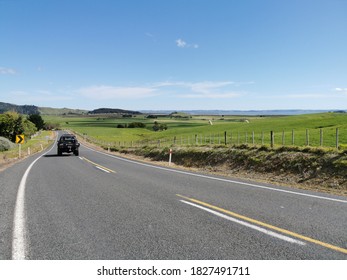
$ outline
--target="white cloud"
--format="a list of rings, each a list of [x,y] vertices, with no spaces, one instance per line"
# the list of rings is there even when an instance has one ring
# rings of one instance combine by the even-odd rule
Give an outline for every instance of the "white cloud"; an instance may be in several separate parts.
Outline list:
[[[176,42],[177,47],[182,48],[186,47],[187,45],[187,43],[181,39],[177,39]]]
[[[33,104],[39,106],[45,106],[54,107],[57,103],[62,101],[69,102],[75,100],[74,96],[70,94],[68,95],[63,92],[57,91],[59,92],[52,92],[48,90],[33,90],[29,91],[19,90],[14,90],[7,93],[7,102],[15,104]]]
[[[200,93],[190,94],[186,94],[181,97],[185,98],[199,98],[217,99],[230,98],[234,98],[242,95],[241,93],[233,92],[224,92],[222,93],[213,92],[206,94],[207,93],[202,94]]]
[[[166,87],[168,88],[172,88],[172,90],[178,97],[189,98],[232,98],[240,95],[240,93],[230,91],[230,86],[237,83],[230,81],[204,81],[202,82],[162,82],[154,84],[153,83],[153,87],[158,88]]]
[[[325,98],[330,96],[328,94],[316,93],[299,93],[297,94],[293,94],[285,95],[282,97],[295,98]]]
[[[206,82],[192,83],[190,86],[192,90],[192,91],[200,93],[209,94],[213,91],[217,90],[218,89],[223,88],[229,85],[233,84],[235,83],[230,81],[222,82],[218,82],[204,81]]]
[[[80,89],[76,91],[83,96],[93,99],[97,99],[110,100],[120,98],[125,99],[144,98],[153,96],[157,95],[155,93],[156,89],[152,87],[120,87],[106,86],[103,85],[99,86],[93,86]]]
[[[194,43],[195,44],[190,44],[185,41],[182,39],[178,39],[174,42],[176,42],[177,47],[182,48],[195,48],[195,49],[199,48],[199,45]]]
[[[11,68],[0,67],[0,74],[7,75],[5,74],[15,75],[17,73],[16,70],[15,70]]]
[[[175,81],[177,82],[167,81],[159,82],[147,85],[128,87],[119,87],[102,85],[92,86],[81,88],[75,91],[80,96],[95,100],[106,100],[129,99],[135,99],[148,98],[158,96],[163,96],[170,95],[179,98],[205,98],[209,99],[216,98],[232,98],[241,95],[239,92],[235,92],[229,87],[234,85],[237,83],[230,81],[217,81],[189,82]]]
[[[148,32],[147,32],[144,34],[148,37],[153,38],[155,37],[152,33]]]
[[[335,88],[335,91],[339,93],[347,94],[347,88]]]

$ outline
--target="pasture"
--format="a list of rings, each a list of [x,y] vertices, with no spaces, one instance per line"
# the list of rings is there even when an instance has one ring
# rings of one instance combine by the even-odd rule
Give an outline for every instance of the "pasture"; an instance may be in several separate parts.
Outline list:
[[[143,115],[128,116],[124,117],[115,115],[81,116],[43,116],[46,122],[58,123],[62,129],[70,130],[91,141],[98,142],[103,145],[120,146],[159,145],[208,145],[217,144],[238,145],[242,144],[257,145],[271,145],[270,131],[273,131],[275,146],[305,146],[335,148],[337,143],[341,149],[347,148],[347,113],[323,113],[321,114],[313,114],[289,116],[200,116],[190,115],[158,116],[154,119]],[[135,122],[146,124],[146,128],[117,128],[126,127]],[[167,130],[157,131],[152,130],[155,123],[166,125]]]

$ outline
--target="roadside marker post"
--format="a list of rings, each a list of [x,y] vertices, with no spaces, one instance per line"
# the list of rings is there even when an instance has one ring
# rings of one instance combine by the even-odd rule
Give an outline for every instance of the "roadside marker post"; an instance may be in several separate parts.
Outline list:
[[[24,142],[24,138],[25,139],[24,135],[16,135],[15,144],[16,142],[19,146],[18,157],[21,158],[22,149],[21,144],[25,143]]]
[[[172,159],[172,149],[169,149],[169,167],[171,165]]]

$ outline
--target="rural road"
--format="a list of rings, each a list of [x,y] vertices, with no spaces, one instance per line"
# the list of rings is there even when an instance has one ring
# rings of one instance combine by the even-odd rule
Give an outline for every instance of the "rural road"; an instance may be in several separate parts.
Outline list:
[[[57,156],[55,144],[52,149],[29,158],[0,172],[0,259],[156,259],[340,259],[347,260],[347,198],[256,183],[249,183],[222,177],[206,175],[161,167],[121,158],[80,146],[80,156],[69,155]]]

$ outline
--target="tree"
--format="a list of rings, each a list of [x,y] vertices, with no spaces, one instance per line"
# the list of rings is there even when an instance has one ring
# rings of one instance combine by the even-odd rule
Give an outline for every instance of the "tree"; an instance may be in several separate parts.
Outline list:
[[[153,130],[155,131],[159,131],[160,127],[158,122],[155,121],[153,126]]]
[[[22,121],[22,116],[15,112],[6,112],[0,116],[0,136],[2,136],[14,142],[15,140],[16,135],[21,134],[25,131],[21,125]]]
[[[161,124],[156,121],[154,123],[153,130],[156,131],[160,131],[167,130],[168,128],[166,124]]]
[[[23,129],[24,130],[23,133],[25,136],[30,136],[34,134],[35,134],[38,129],[37,129],[36,125],[27,119],[24,119],[22,123]]]
[[[36,114],[32,114],[30,115],[29,115],[27,119],[31,122],[34,123],[37,129],[38,130],[42,130],[44,127],[45,123],[41,116],[42,115]]]
[[[5,113],[0,115],[0,136],[2,136],[12,141],[13,142],[15,142],[16,136],[17,135],[23,134],[27,136],[30,136],[35,133],[36,129],[35,125],[28,120],[27,119],[23,119],[23,116],[15,112],[7,112]]]

